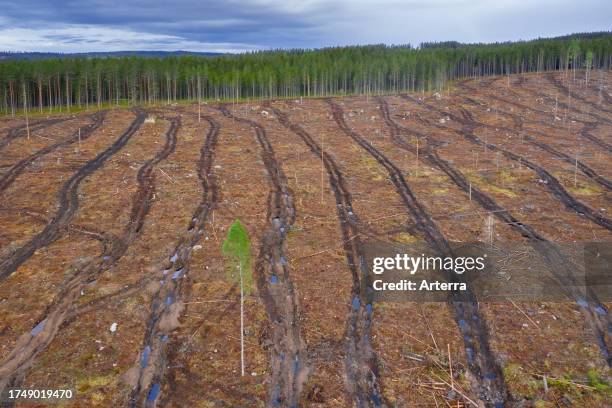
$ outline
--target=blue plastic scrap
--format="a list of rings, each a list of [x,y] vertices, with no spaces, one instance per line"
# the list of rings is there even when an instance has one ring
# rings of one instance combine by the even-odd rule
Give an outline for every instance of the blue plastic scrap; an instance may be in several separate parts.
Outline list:
[[[141,358],[141,366],[142,368],[146,368],[148,364],[148,361],[151,350],[150,346],[147,345],[143,351]]]
[[[598,305],[595,309],[596,312],[601,315],[607,315],[607,311],[606,310],[602,305]]]
[[[468,361],[468,362],[472,362],[474,359],[474,352],[472,348],[470,347],[466,347],[466,349],[465,349]]]
[[[154,402],[159,394],[161,388],[159,383],[154,383],[151,388],[147,397],[147,401],[150,402]]]
[[[181,275],[183,271],[183,268],[182,268],[178,270],[173,273],[172,278],[174,280],[178,279]]]
[[[38,335],[44,328],[46,323],[46,319],[44,319],[35,326],[31,331],[31,335],[34,336]]]

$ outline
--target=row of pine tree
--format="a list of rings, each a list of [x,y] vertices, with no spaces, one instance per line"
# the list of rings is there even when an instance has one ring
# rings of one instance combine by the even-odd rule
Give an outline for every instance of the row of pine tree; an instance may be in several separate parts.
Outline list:
[[[159,58],[132,57],[112,58],[64,58],[36,60],[7,60],[0,62],[0,114],[13,115],[19,110],[66,110],[113,104],[143,104],[189,100],[291,97],[414,91],[442,89],[451,79],[566,69],[610,69],[612,65],[612,32],[593,35],[490,44],[426,43],[420,47],[375,45],[329,48],[314,50],[279,50],[213,57],[186,56]]]

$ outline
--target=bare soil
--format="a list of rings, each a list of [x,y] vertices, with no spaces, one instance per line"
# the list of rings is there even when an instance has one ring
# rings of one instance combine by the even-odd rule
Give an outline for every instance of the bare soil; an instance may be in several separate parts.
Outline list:
[[[438,93],[365,96],[202,105],[200,121],[197,105],[87,113],[33,121],[29,140],[19,119],[0,119],[0,388],[75,389],[75,398],[61,406],[259,407],[438,406],[602,407],[612,399],[609,317],[604,305],[572,302],[481,302],[470,296],[446,303],[366,303],[359,267],[365,243],[379,241],[407,244],[426,241],[444,253],[452,242],[485,242],[509,249],[537,240],[547,243],[612,242],[612,107],[609,93],[610,73],[593,74],[588,85],[579,71],[575,82],[570,72],[463,80]],[[251,235],[255,285],[245,304],[246,376],[240,377],[240,287],[228,280],[221,245],[233,220],[240,219]],[[548,251],[554,269],[563,270],[564,258]],[[84,138],[73,139],[80,128]]]

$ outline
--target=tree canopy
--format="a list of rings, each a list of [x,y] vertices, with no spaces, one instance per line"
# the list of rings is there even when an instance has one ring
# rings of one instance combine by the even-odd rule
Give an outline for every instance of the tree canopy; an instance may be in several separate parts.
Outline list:
[[[9,114],[25,106],[34,109],[67,109],[106,104],[145,104],[183,100],[317,96],[441,89],[451,80],[459,78],[575,68],[588,65],[596,69],[609,69],[612,65],[612,33],[598,33],[594,35],[581,34],[550,39],[489,44],[427,43],[416,49],[410,45],[394,46],[379,45],[264,51],[214,57],[176,56],[161,58],[128,57],[96,58],[61,58],[37,60],[5,60],[0,62],[0,113]]]
[[[248,295],[251,291],[252,287],[251,258],[250,239],[246,229],[239,220],[235,220],[230,227],[226,238],[222,246],[222,252],[227,261],[227,268],[228,280],[232,282],[240,282],[241,278],[240,274],[242,274],[242,282],[244,293]]]

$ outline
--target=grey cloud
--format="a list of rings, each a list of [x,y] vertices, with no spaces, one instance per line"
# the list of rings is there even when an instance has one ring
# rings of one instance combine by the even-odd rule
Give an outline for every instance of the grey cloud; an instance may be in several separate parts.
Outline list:
[[[371,43],[417,43],[430,40],[494,41],[562,34],[575,31],[590,31],[610,29],[608,18],[612,13],[612,6],[604,0],[585,0],[579,3],[567,0],[545,0],[537,2],[530,0],[495,1],[483,0],[335,0],[224,0],[201,1],[197,0],[132,0],[114,1],[92,0],[0,0],[0,48],[41,40],[47,47],[61,49],[64,43],[71,51],[77,43],[90,44],[86,37],[97,31],[101,37],[92,41],[98,45],[111,44],[113,48],[145,46],[151,49],[157,44],[163,48],[186,46],[201,50],[207,46],[235,50],[326,46]],[[17,32],[24,34],[26,38],[8,38]]]

